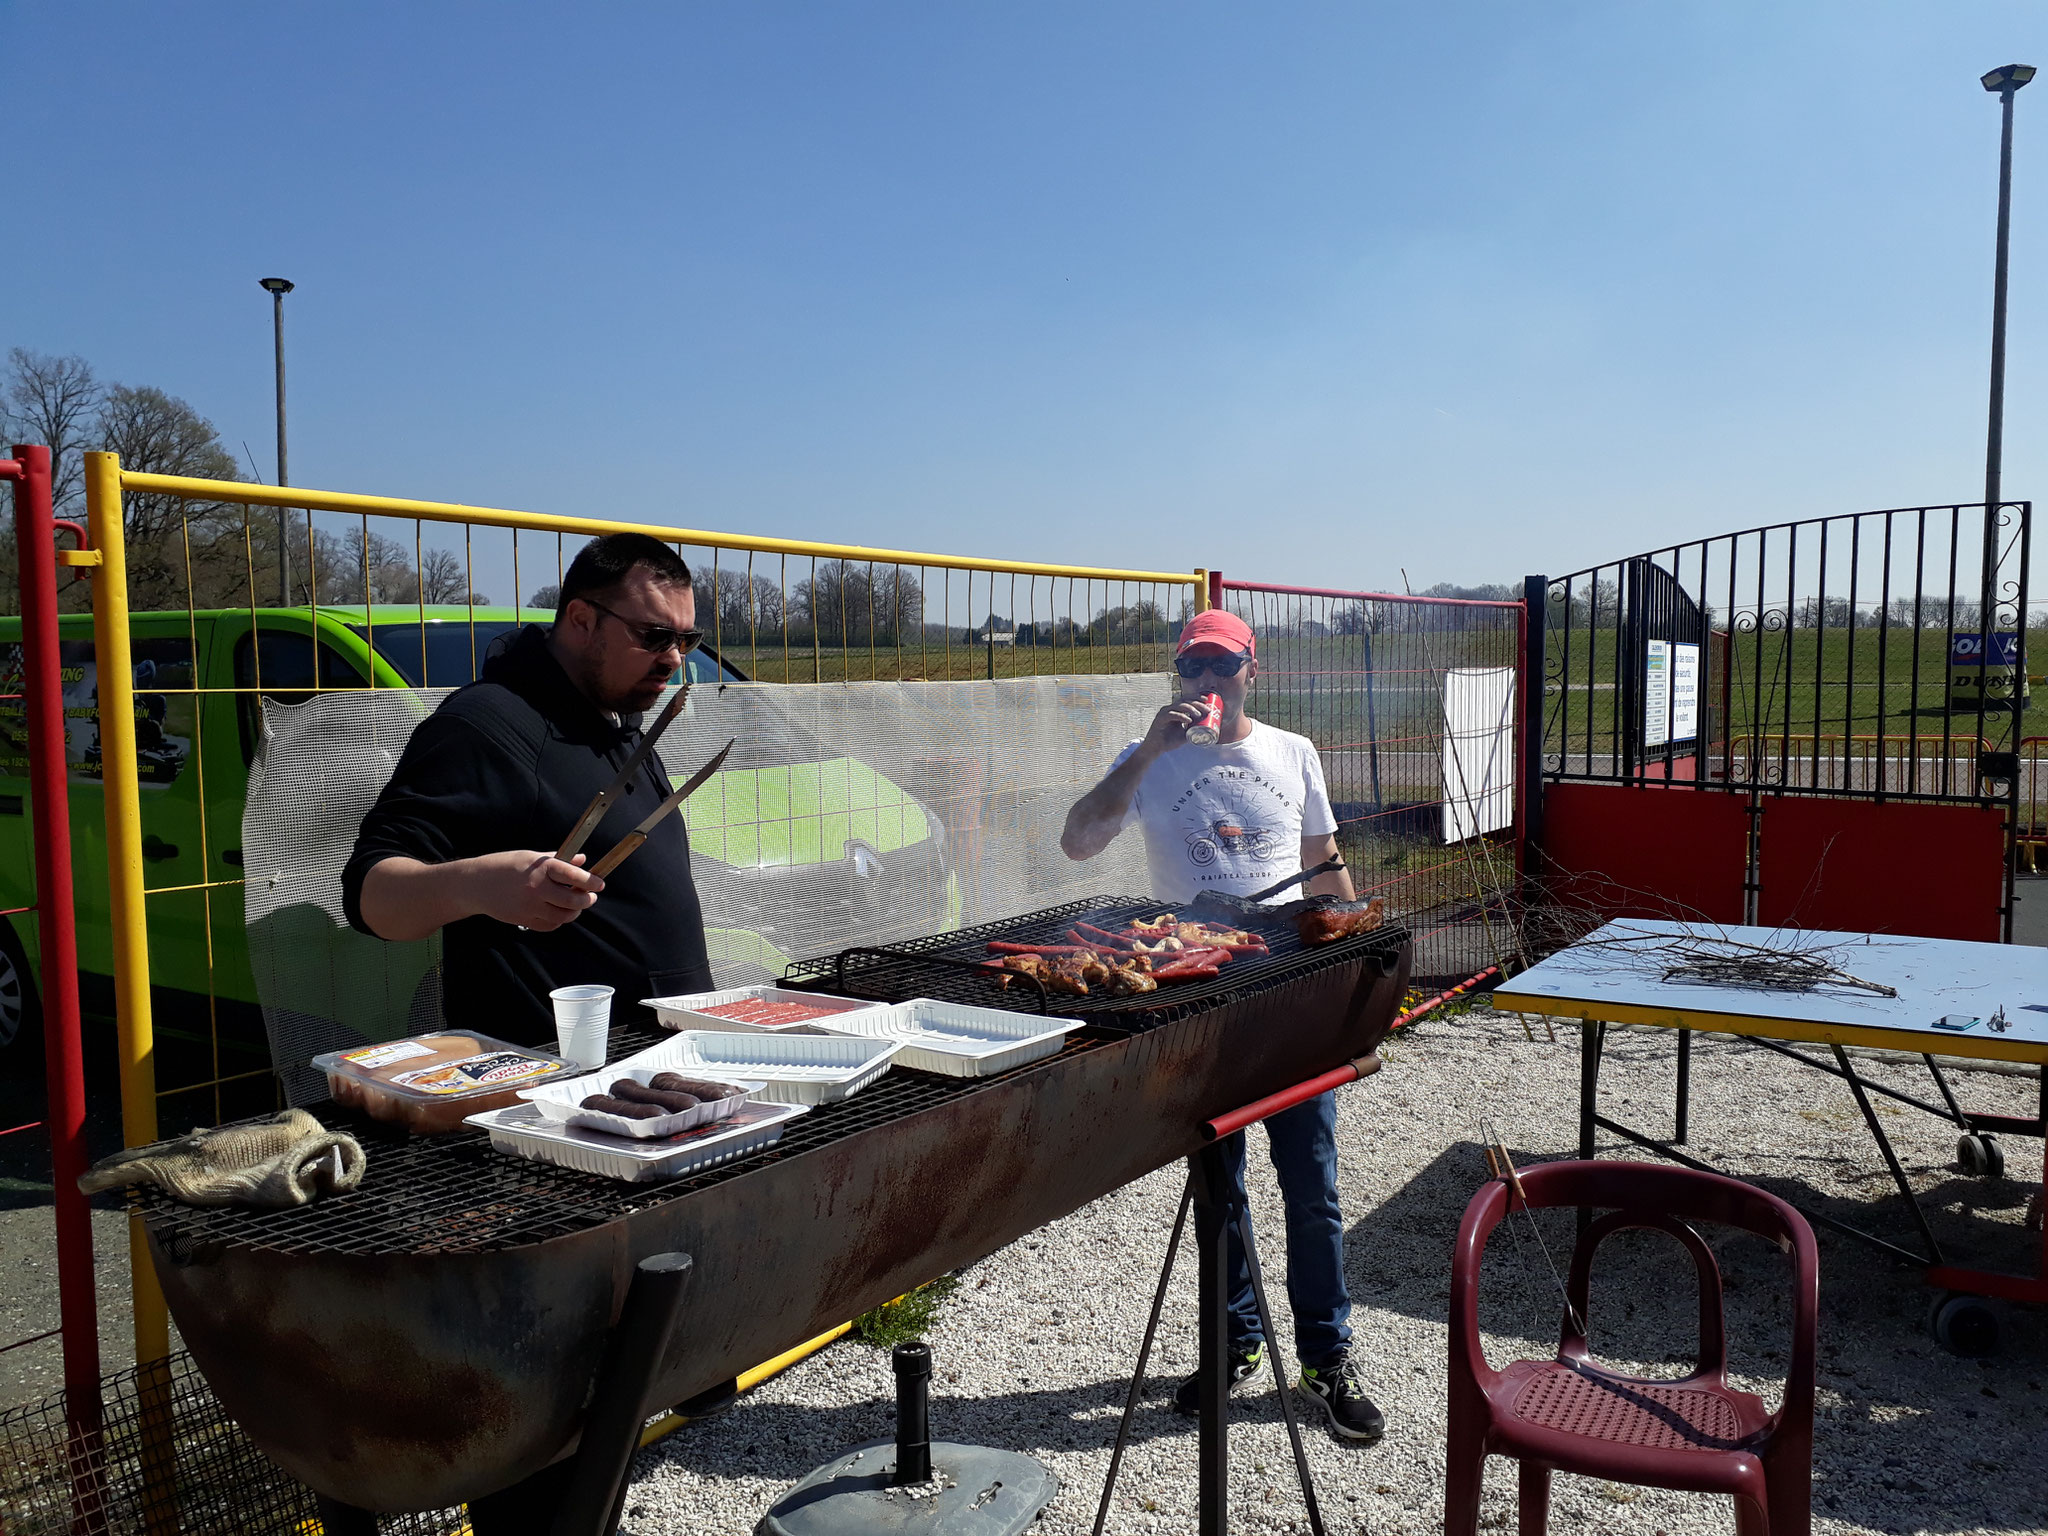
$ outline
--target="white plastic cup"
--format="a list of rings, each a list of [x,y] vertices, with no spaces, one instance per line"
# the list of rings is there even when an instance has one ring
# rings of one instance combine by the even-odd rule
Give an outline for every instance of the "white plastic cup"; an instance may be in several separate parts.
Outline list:
[[[586,1070],[602,1068],[607,1061],[609,1029],[614,988],[600,985],[580,985],[554,989],[550,994],[556,1018],[558,1051],[565,1059]]]

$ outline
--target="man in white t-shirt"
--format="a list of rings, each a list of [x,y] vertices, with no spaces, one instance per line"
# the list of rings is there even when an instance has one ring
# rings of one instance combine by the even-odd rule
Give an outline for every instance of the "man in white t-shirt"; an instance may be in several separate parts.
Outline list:
[[[1061,845],[1070,860],[1092,859],[1128,826],[1137,825],[1145,837],[1154,896],[1180,904],[1207,889],[1248,896],[1337,855],[1336,826],[1316,748],[1305,738],[1258,722],[1244,712],[1246,694],[1258,674],[1255,636],[1246,622],[1214,608],[1196,615],[1183,629],[1175,657],[1181,698],[1159,710],[1145,736],[1124,748],[1104,780],[1071,808]],[[1366,1445],[1380,1438],[1385,1425],[1349,1360],[1351,1306],[1343,1266],[1343,1227],[1337,1193],[1334,1095],[1325,1094],[1264,1121],[1283,1197],[1287,1231],[1287,1281],[1303,1375],[1298,1388],[1327,1414],[1334,1432],[1349,1441]],[[1229,1234],[1232,1385],[1248,1379],[1263,1365],[1265,1344],[1244,1256],[1234,1231]],[[1186,741],[1187,729],[1203,717],[1202,695],[1212,693],[1223,702],[1219,738],[1206,746]],[[1348,871],[1340,868],[1310,879],[1307,892],[1354,898]],[[1242,1196],[1245,1143],[1241,1132],[1222,1144]],[[1190,1375],[1176,1392],[1176,1406],[1191,1415],[1196,1409],[1197,1379]],[[1291,888],[1272,899],[1294,900],[1301,892]]]

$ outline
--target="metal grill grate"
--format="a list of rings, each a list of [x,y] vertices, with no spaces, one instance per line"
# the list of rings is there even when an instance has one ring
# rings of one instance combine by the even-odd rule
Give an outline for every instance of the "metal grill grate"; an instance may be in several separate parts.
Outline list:
[[[481,1253],[547,1240],[600,1225],[891,1122],[1003,1080],[949,1078],[898,1067],[851,1099],[815,1108],[794,1121],[776,1147],[671,1183],[636,1185],[495,1153],[481,1131],[417,1138],[324,1104],[315,1111],[326,1124],[355,1133],[368,1154],[368,1173],[356,1191],[288,1211],[188,1208],[149,1188],[135,1194],[157,1239],[175,1257],[218,1244],[302,1254]],[[846,979],[854,994],[898,1000],[919,994],[1036,1012],[1037,998],[997,989],[987,976],[960,965],[962,956],[984,957],[989,937],[1048,942],[1091,913],[1108,925],[1160,910],[1159,902],[1102,897],[914,943],[891,952],[857,952]],[[1272,956],[1240,959],[1224,969],[1229,985],[1212,982],[1133,999],[1054,997],[1055,1011],[1085,1019],[1062,1053],[1071,1056],[1358,957],[1360,952],[1394,954],[1407,935],[1398,927],[1305,950],[1287,923],[1269,928]],[[615,1030],[614,1049],[623,1056],[668,1037],[651,1023]],[[834,957],[793,966],[813,984],[838,970]]]
[[[894,1002],[918,995],[1027,1013],[1041,1011],[1040,992],[1026,981],[999,989],[979,967],[988,959],[987,942],[1059,943],[1077,921],[1112,930],[1132,920],[1173,909],[1173,905],[1149,898],[1102,896],[883,949],[857,950],[794,964],[787,973],[792,986]],[[1098,1037],[1121,1038],[1296,979],[1367,954],[1393,957],[1409,938],[1408,929],[1391,925],[1369,934],[1314,947],[1304,945],[1290,920],[1277,916],[1268,921],[1229,919],[1260,933],[1271,950],[1266,957],[1238,957],[1210,981],[1170,986],[1133,997],[1051,995],[1042,1001],[1050,1013],[1083,1019]]]

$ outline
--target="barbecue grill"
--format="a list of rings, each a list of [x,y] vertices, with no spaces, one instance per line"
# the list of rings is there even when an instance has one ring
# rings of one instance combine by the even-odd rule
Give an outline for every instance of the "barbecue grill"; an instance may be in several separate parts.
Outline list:
[[[479,1132],[413,1139],[326,1105],[321,1118],[359,1135],[370,1159],[357,1191],[279,1213],[183,1207],[152,1191],[138,1194],[159,1276],[182,1335],[229,1414],[284,1468],[326,1497],[378,1512],[444,1508],[504,1487],[574,1448],[593,1377],[639,1258],[669,1251],[691,1254],[696,1271],[656,1378],[656,1401],[677,1402],[1195,1150],[1204,1120],[1375,1049],[1398,1011],[1409,967],[1409,934],[1397,926],[1308,949],[1282,918],[1260,926],[1272,952],[1228,964],[1216,978],[1128,998],[1054,996],[1053,1011],[1083,1019],[1059,1054],[987,1079],[946,1078],[899,1068],[849,1101],[814,1108],[768,1151],[670,1183],[638,1186],[495,1154]],[[1037,1012],[1048,1000],[974,969],[990,939],[1054,943],[1076,919],[1110,927],[1161,909],[1159,901],[1105,896],[884,950],[862,950],[794,966],[785,984],[891,1001],[920,995]],[[615,1030],[622,1054],[664,1037],[652,1025]]]

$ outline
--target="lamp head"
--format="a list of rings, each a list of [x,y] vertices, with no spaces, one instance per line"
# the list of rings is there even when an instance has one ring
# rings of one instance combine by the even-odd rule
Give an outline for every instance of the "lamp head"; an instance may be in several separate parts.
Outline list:
[[[267,291],[275,295],[281,295],[293,291],[295,284],[288,280],[276,277],[260,279],[260,286]]]
[[[2019,64],[2009,64],[1989,72],[1981,77],[1981,83],[1988,92],[2006,94],[2021,88],[2035,77],[2036,71],[2034,66]]]

